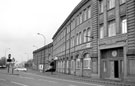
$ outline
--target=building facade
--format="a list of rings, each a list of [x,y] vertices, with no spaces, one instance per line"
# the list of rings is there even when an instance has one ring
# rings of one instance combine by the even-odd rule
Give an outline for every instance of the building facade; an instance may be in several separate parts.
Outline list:
[[[58,57],[57,62],[57,72],[58,72],[75,75],[80,76],[84,76],[88,77],[99,78],[115,80],[135,80],[135,0],[82,0],[74,9],[63,23],[59,28],[53,37],[53,57]]]
[[[38,49],[34,51],[33,52],[33,61],[36,68],[34,69],[39,70],[46,70],[49,66],[50,61],[53,59],[53,44],[51,43],[47,45],[45,45],[45,46]]]

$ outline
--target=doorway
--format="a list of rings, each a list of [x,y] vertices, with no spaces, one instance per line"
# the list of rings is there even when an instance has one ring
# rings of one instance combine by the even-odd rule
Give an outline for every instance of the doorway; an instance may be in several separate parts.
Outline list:
[[[110,78],[120,78],[119,73],[119,61],[117,60],[113,60],[115,61],[111,61],[110,64],[111,68],[110,66]]]
[[[117,60],[118,61],[114,61],[114,78],[119,78],[119,61]]]

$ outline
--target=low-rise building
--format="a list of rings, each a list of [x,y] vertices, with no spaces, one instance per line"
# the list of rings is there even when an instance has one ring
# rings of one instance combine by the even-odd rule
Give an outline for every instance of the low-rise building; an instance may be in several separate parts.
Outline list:
[[[45,45],[45,46],[38,49],[34,51],[33,52],[33,64],[37,67],[35,69],[39,70],[43,70],[44,68],[44,71],[47,67],[48,69],[49,63],[53,57],[53,44],[51,43],[47,45]]]

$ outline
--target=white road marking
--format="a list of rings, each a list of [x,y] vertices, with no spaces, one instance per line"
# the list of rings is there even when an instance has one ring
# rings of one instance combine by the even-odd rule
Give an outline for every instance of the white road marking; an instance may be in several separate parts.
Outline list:
[[[33,79],[35,78],[27,77],[20,76],[20,78],[32,79]]]
[[[22,86],[29,86],[21,83],[20,83],[12,81],[11,83],[16,84]]]
[[[0,79],[0,81],[7,81],[4,79]]]
[[[64,81],[76,83],[83,84],[91,85],[96,86],[105,86],[103,85],[95,84],[91,83],[81,82],[68,80],[65,79],[53,78],[45,76],[38,75],[34,73],[24,73],[26,74],[30,74],[36,76],[42,77],[43,78],[47,78],[51,79]]]
[[[45,81],[53,83],[57,83],[58,82],[47,80],[43,79],[39,79],[37,80],[44,81]]]

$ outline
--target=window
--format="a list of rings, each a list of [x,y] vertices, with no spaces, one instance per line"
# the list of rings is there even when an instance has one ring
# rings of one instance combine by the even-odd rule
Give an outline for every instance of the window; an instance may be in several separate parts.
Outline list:
[[[122,18],[121,21],[121,28],[122,34],[127,33],[127,19],[126,18]]]
[[[86,36],[87,34],[85,29],[83,32],[83,42],[86,42]]]
[[[99,5],[100,13],[102,13],[104,9],[104,7],[103,0],[101,0],[99,1],[100,7]]]
[[[83,68],[86,69],[91,69],[91,57],[90,59],[89,54],[86,54],[84,59],[83,60]]]
[[[81,39],[82,35],[81,37],[81,31],[79,34],[79,44],[81,44],[82,38]]]
[[[75,21],[74,19],[71,23],[71,29],[72,31],[75,27]]]
[[[130,75],[135,75],[135,59],[129,59],[129,65],[128,63],[129,69],[128,71]]]
[[[108,8],[110,9],[115,7],[115,0],[108,0]]]
[[[67,33],[71,32],[70,31],[70,25],[68,25],[67,28]]]
[[[116,28],[115,21],[110,21],[108,24],[108,35],[109,37],[117,35],[116,34]]]
[[[83,17],[84,15],[84,21],[88,20],[87,19],[87,10],[85,8],[84,12]]]
[[[82,22],[82,13],[80,13],[79,19],[80,21],[80,25]]]
[[[104,38],[104,28],[103,24],[101,25],[100,26],[100,39]]]
[[[79,41],[79,35],[77,33],[76,40],[76,45],[78,45]]]
[[[76,68],[79,69],[81,68],[81,63],[79,57],[76,61]]]
[[[91,18],[91,6],[89,6],[88,9],[88,18]]]
[[[87,34],[88,38],[87,36],[88,41],[91,41],[92,37],[91,39],[91,32],[92,32],[91,28],[88,28],[87,30]]]
[[[74,45],[74,37],[73,35],[72,42],[73,47]]]
[[[74,60],[71,60],[71,69],[74,69]]]
[[[75,46],[74,45],[74,35],[71,39],[71,47]]]
[[[78,17],[77,15],[76,20],[77,25],[79,25],[79,15]]]
[[[120,4],[122,4],[126,2],[126,0],[120,0]]]

